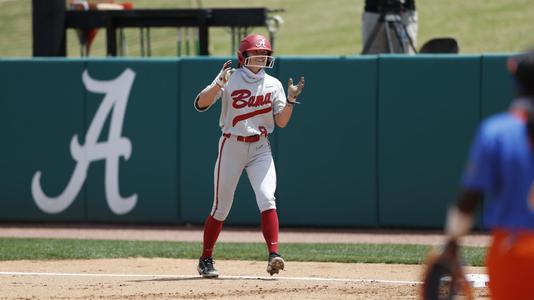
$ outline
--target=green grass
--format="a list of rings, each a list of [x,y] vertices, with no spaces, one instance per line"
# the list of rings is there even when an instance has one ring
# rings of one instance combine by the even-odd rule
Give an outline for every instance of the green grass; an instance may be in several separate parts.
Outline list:
[[[199,2],[205,7],[265,7],[271,9],[286,9],[281,15],[285,21],[277,35],[275,46],[276,55],[353,55],[361,52],[361,16],[364,0],[337,0],[333,1],[315,0],[204,0],[200,1],[187,0],[127,0],[134,3],[134,8],[196,8]],[[521,51],[533,45],[532,35],[534,24],[530,19],[534,14],[534,7],[531,0],[416,0],[419,16],[418,47],[433,37],[451,36],[459,41],[461,53],[514,52]],[[0,0],[0,57],[11,56],[31,56],[31,0]],[[154,56],[176,56],[176,29],[152,29],[152,51]],[[210,29],[210,53],[217,55],[232,55],[228,30],[222,29]],[[133,56],[140,54],[138,30],[127,30],[129,54]],[[105,56],[105,34],[101,32],[97,35],[92,52],[92,56]],[[70,29],[67,36],[69,56],[79,56],[76,33]],[[256,32],[267,34],[266,28],[253,28]]]
[[[40,260],[117,258],[138,257],[151,257],[197,259],[200,253],[201,245],[197,242],[171,242],[137,241],[95,240],[50,239],[34,239],[0,238],[0,260],[19,260],[23,259]],[[431,246],[415,245],[381,244],[293,244],[289,243],[281,245],[281,253],[290,261],[346,262],[353,263],[422,264]],[[265,246],[263,243],[218,243],[216,253],[216,259],[255,260],[266,260]],[[462,247],[462,253],[466,264],[474,266],[483,266],[486,248],[481,247]]]

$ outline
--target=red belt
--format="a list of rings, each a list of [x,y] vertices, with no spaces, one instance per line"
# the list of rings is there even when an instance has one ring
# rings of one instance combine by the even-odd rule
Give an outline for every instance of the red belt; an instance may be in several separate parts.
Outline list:
[[[237,141],[249,143],[251,143],[259,141],[261,137],[261,135],[253,135],[251,136],[235,136],[237,139]],[[224,133],[223,136],[227,138],[230,138],[231,136],[232,135],[228,133]]]

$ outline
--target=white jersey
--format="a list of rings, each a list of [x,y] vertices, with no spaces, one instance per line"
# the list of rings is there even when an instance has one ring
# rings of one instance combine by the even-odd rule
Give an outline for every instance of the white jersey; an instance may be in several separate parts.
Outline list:
[[[222,132],[240,136],[249,136],[259,134],[272,133],[274,129],[274,116],[282,111],[286,105],[286,96],[284,90],[280,81],[274,77],[267,74],[262,68],[256,75],[248,69],[244,67],[236,70],[227,83],[216,96],[216,100],[222,99],[222,105],[220,119],[220,125]],[[197,107],[198,96],[195,102],[195,108],[199,111],[205,111],[212,106],[201,109]]]

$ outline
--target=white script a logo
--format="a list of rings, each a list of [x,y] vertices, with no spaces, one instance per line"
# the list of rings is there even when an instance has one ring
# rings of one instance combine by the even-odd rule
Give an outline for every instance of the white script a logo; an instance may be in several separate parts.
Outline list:
[[[121,156],[128,160],[133,150],[129,139],[121,136],[123,122],[129,94],[136,74],[130,69],[126,69],[119,77],[109,81],[98,81],[91,78],[86,69],[82,76],[83,83],[88,91],[95,93],[106,94],[92,121],[87,132],[84,146],[79,144],[78,134],[72,137],[70,145],[70,151],[73,158],[77,163],[65,190],[58,197],[49,197],[43,192],[40,182],[42,172],[38,171],[33,175],[31,190],[35,202],[40,209],[48,214],[60,213],[70,206],[80,191],[86,179],[88,168],[91,162],[105,159],[105,187],[107,202],[112,212],[118,215],[129,213],[135,206],[137,201],[137,193],[126,198],[122,198],[119,191],[119,160]],[[97,142],[108,114],[111,119],[107,142]]]
[[[256,43],[255,47],[256,46],[258,48],[266,48],[266,44],[265,39],[259,39]]]

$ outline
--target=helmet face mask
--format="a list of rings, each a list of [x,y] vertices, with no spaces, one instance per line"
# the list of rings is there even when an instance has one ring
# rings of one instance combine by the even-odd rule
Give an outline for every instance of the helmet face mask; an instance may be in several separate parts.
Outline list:
[[[255,34],[251,34],[242,39],[240,43],[239,49],[237,53],[239,64],[241,66],[255,67],[264,68],[272,68],[274,64],[274,60],[272,48],[268,39],[261,35]],[[263,65],[255,63],[256,64],[251,64],[251,59],[265,57],[265,62]],[[263,50],[267,53],[261,55],[255,54],[249,56],[249,52],[256,50]]]
[[[243,66],[251,67],[268,68],[273,68],[274,63],[275,59],[273,56],[267,55],[254,55],[252,56],[246,56],[243,63]],[[254,60],[258,58],[264,58],[265,62],[262,64],[255,64],[251,61]]]

